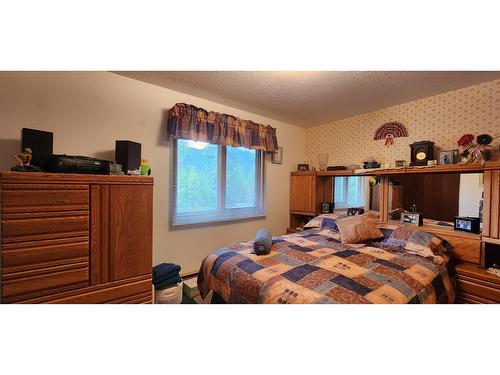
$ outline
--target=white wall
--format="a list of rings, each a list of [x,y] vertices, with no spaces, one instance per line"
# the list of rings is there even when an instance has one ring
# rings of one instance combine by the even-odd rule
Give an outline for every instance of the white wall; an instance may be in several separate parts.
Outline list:
[[[275,235],[284,233],[289,221],[289,193],[290,171],[297,169],[295,165],[305,159],[305,129],[236,109],[217,103],[141,82],[108,72],[0,72],[0,170],[5,171],[15,164],[13,156],[20,148],[20,133],[22,126],[54,132],[54,152],[78,155],[85,155],[114,160],[114,144],[116,139],[129,139],[142,143],[142,155],[149,160],[155,178],[154,199],[154,263],[171,262],[181,264],[184,274],[197,271],[204,256],[216,248],[232,242],[251,239],[259,228],[267,228]],[[179,230],[169,230],[169,204],[171,160],[171,143],[166,140],[165,113],[177,102],[189,103],[210,110],[232,114],[242,118],[276,127],[279,144],[284,147],[284,161],[282,165],[271,164],[269,155],[266,159],[266,181],[267,215],[265,219],[211,225]]]
[[[483,174],[481,173],[478,174],[475,173],[471,174],[461,174],[460,177],[459,200],[459,216],[467,216],[478,217],[479,213],[479,203],[482,197],[483,187]]]

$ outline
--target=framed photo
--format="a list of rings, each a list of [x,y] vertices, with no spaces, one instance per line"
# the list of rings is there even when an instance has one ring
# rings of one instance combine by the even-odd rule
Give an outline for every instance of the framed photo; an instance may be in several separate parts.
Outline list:
[[[423,224],[423,218],[422,214],[418,213],[403,213],[401,214],[401,218],[400,220],[401,224],[413,224],[418,226],[422,226]]]
[[[333,202],[325,202],[321,203],[321,213],[333,213],[334,206]]]
[[[401,168],[406,166],[406,161],[404,160],[396,160],[395,163],[396,168]]]
[[[454,229],[457,230],[462,231],[479,234],[480,232],[480,218],[478,217],[455,217],[454,225]]]
[[[309,165],[307,164],[298,164],[297,171],[300,172],[305,172],[309,171]]]
[[[454,164],[457,162],[458,156],[458,150],[444,150],[440,152],[439,164]]]
[[[348,207],[347,216],[355,216],[364,214],[365,211],[364,208],[349,208]]]
[[[283,160],[283,147],[278,147],[276,151],[272,154],[271,159],[272,163],[277,164],[282,164]]]

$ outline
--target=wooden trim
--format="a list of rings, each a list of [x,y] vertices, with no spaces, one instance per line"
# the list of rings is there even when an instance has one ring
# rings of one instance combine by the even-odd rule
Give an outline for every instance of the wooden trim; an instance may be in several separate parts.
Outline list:
[[[327,177],[332,176],[330,177],[341,176],[350,176],[354,175],[354,170],[336,170],[332,171],[320,171],[316,172],[317,176],[320,177]]]
[[[80,184],[84,183],[91,184],[146,184],[150,185],[154,183],[154,178],[149,176],[122,176],[102,175],[80,174],[56,173],[32,172],[34,173],[16,172],[4,172],[0,174],[0,181],[3,183],[25,183],[34,184],[38,183],[43,184],[56,184],[60,183],[69,184]]]
[[[482,239],[483,242],[498,245],[500,245],[500,239],[496,238],[487,237],[483,236]]]
[[[489,237],[490,233],[490,218],[491,196],[491,189],[492,171],[485,171],[483,177],[483,225],[482,232],[484,236]]]
[[[292,172],[292,174],[296,174],[315,173],[319,176],[348,176],[355,175],[359,176],[382,175],[388,175],[414,173],[418,174],[425,173],[479,173],[488,170],[493,170],[500,169],[500,162],[488,162],[483,165],[479,163],[455,164],[440,165],[420,167],[415,167],[409,166],[404,168],[390,169],[381,169],[367,170],[363,173],[356,173],[352,170],[322,171],[314,172]]]
[[[388,211],[389,187],[389,180],[388,176],[381,176],[379,192],[380,195],[379,198],[380,203],[379,212],[381,222],[388,222],[389,218]]]
[[[467,173],[476,173],[484,171],[484,166],[479,163],[468,163],[466,164],[444,164],[432,166],[418,167],[405,167],[405,173]]]
[[[315,176],[325,172],[318,172],[314,171],[302,172],[294,171],[296,172],[291,172],[291,175],[294,176]]]
[[[491,192],[490,206],[489,237],[495,238],[499,238],[499,232],[500,222],[499,218],[500,214],[500,170],[492,171]]]
[[[90,216],[90,285],[105,283],[109,281],[109,235],[110,231],[109,224],[109,207],[110,191],[109,186],[103,185],[91,185]]]
[[[317,212],[312,212],[296,211],[290,211],[291,214],[293,214],[305,216],[317,216],[316,213]]]

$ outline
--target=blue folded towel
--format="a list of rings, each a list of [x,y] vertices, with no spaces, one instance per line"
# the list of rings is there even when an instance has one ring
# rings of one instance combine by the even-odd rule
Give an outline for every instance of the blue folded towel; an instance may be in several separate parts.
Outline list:
[[[265,230],[266,229],[262,229],[257,232],[256,237],[254,243],[254,252],[258,255],[264,255],[269,254],[271,249],[272,243],[272,237],[269,231]]]
[[[158,284],[164,282],[164,281],[176,276],[180,272],[181,268],[179,265],[170,263],[163,263],[153,267],[152,277],[153,279],[153,284]]]
[[[179,274],[176,274],[175,276],[164,281],[160,283],[154,285],[155,290],[162,290],[172,285],[178,284],[178,283],[182,281],[182,280]]]

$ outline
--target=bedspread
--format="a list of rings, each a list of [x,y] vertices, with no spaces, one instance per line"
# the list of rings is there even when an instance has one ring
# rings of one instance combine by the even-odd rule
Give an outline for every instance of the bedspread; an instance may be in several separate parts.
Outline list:
[[[380,243],[374,243],[347,245],[343,244],[334,236],[327,235],[325,231],[320,229],[313,229],[293,234],[274,237],[272,249],[269,255],[259,256],[253,254],[253,241],[237,243],[219,249],[209,255],[203,260],[198,276],[198,286],[203,299],[211,289],[215,292],[227,303],[275,303],[280,304],[303,303],[452,303],[455,295],[453,272],[446,256],[438,261],[412,254],[401,248],[388,248]]]

